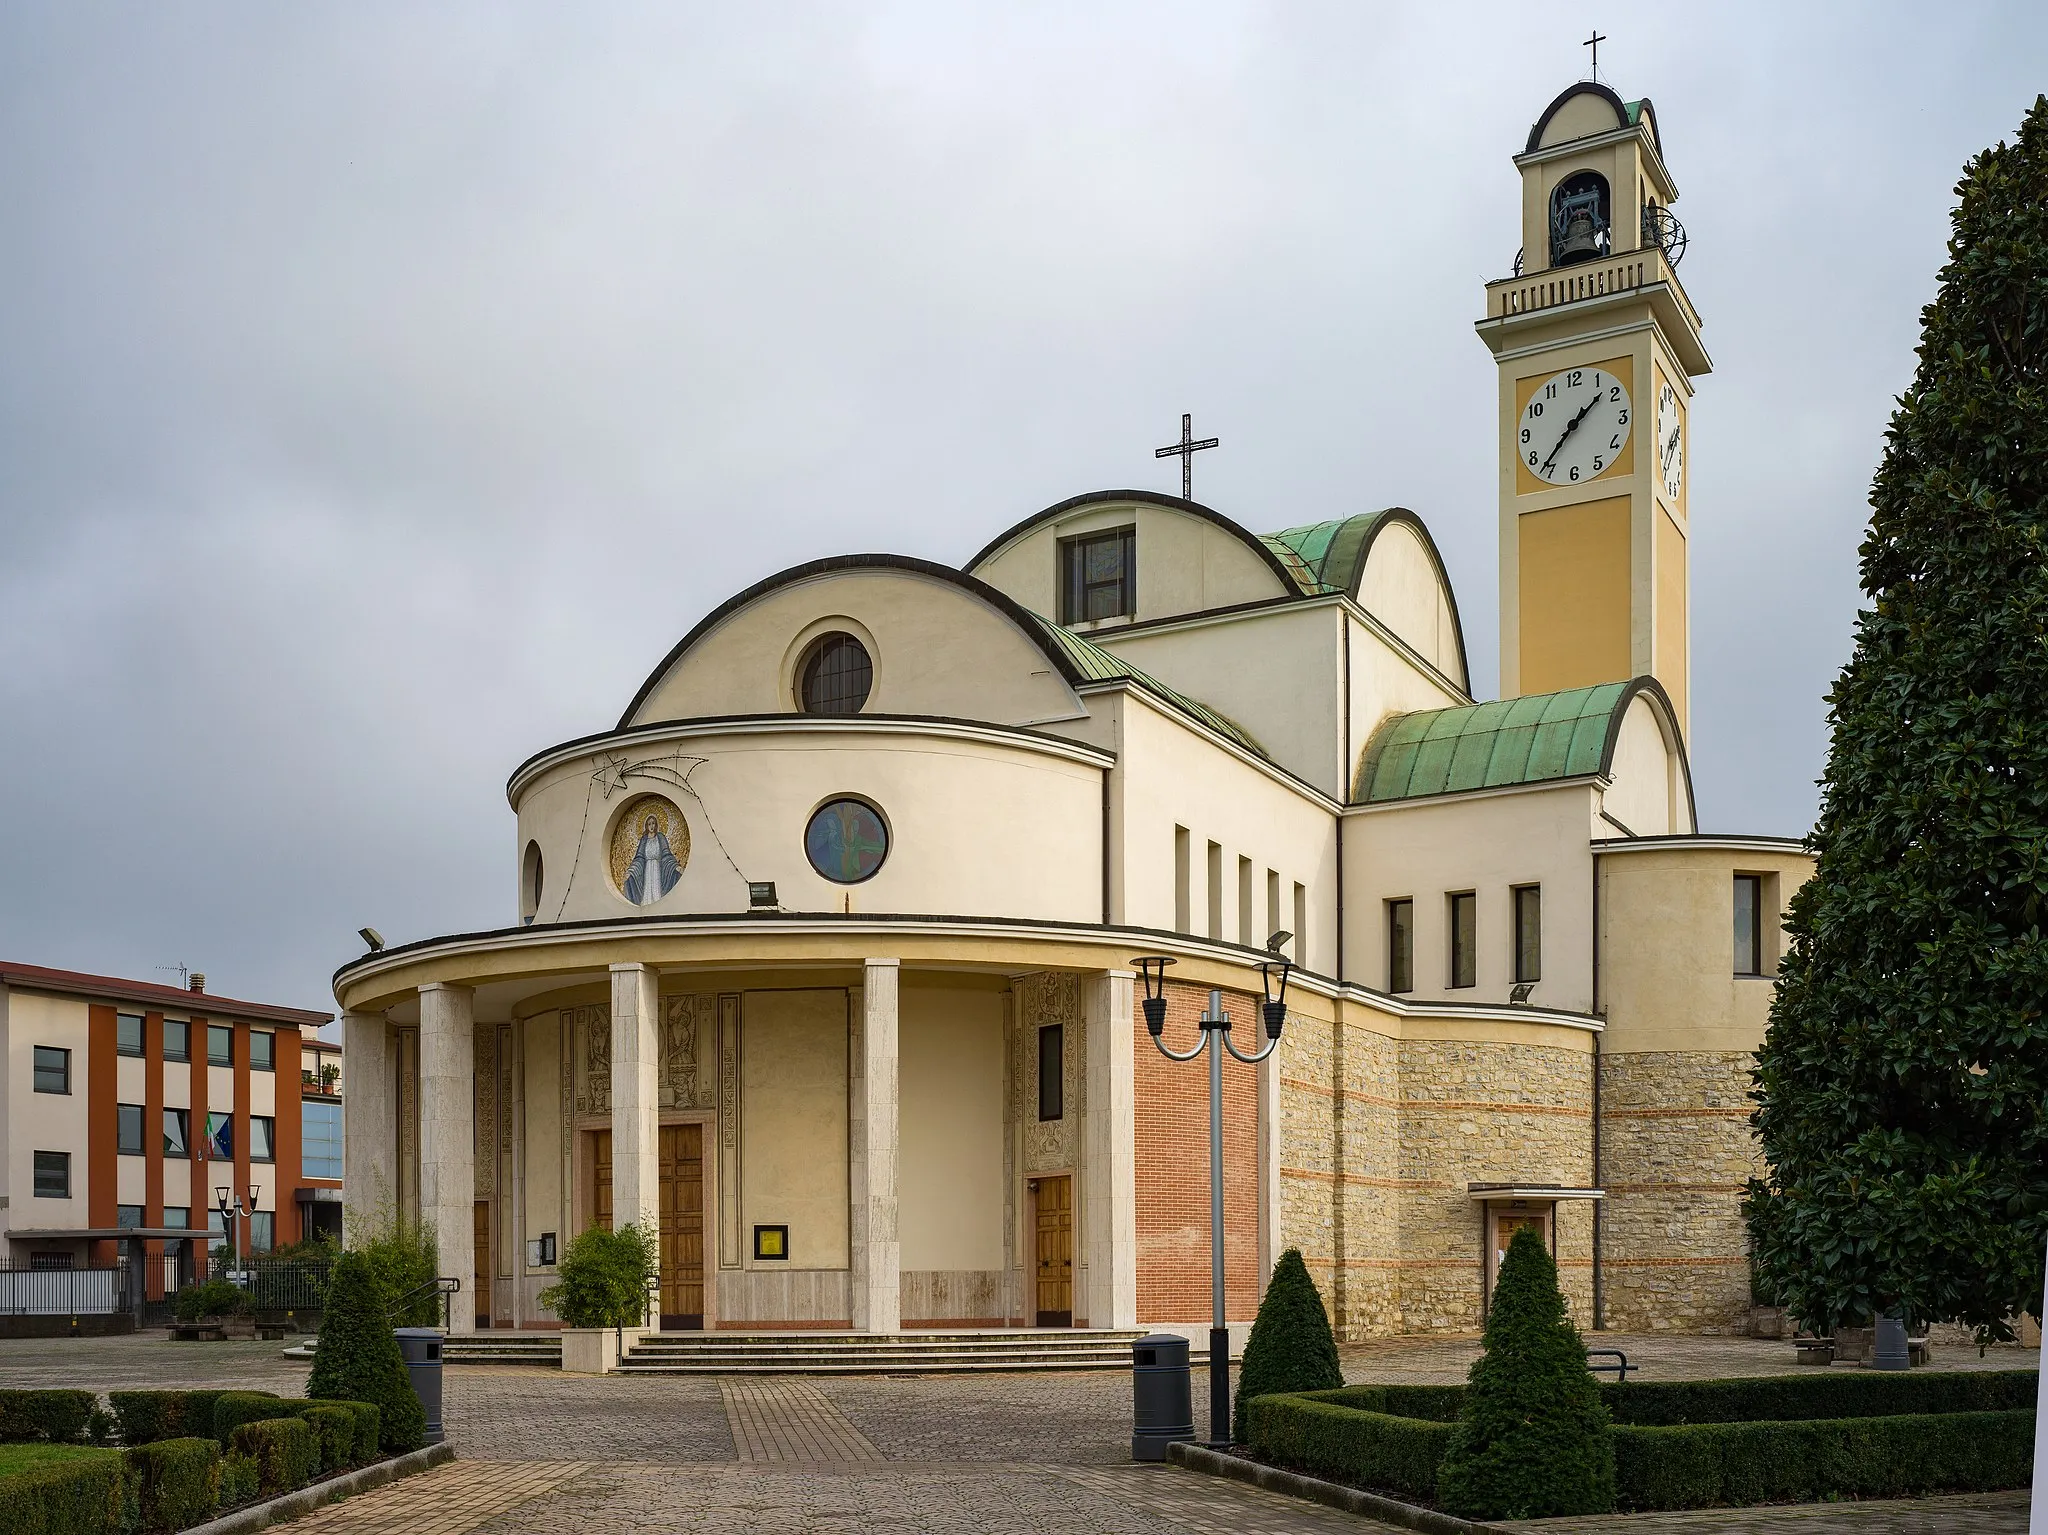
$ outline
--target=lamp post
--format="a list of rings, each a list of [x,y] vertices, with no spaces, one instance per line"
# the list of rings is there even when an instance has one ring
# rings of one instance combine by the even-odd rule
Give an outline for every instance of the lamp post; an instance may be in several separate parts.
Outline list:
[[[255,1212],[260,1192],[260,1185],[251,1184],[245,1198],[236,1198],[230,1186],[216,1186],[215,1191],[217,1208],[222,1217],[232,1261],[239,1267],[242,1255],[239,1240],[239,1221]]]
[[[1162,1054],[1177,1062],[1189,1062],[1209,1051],[1210,1195],[1212,1314],[1209,1348],[1211,1446],[1227,1450],[1232,1441],[1229,1342],[1226,1302],[1222,1131],[1222,1051],[1249,1066],[1265,1060],[1277,1048],[1286,1019],[1285,994],[1292,965],[1278,950],[1290,935],[1277,933],[1267,946],[1270,959],[1260,965],[1265,1040],[1254,1053],[1246,1054],[1230,1040],[1231,1019],[1221,1006],[1219,989],[1210,990],[1208,1006],[1198,1021],[1202,1036],[1194,1048],[1183,1053],[1168,1047],[1162,1038],[1165,1019],[1164,970],[1176,961],[1161,955],[1132,960],[1144,981],[1142,1008],[1148,1033]]]

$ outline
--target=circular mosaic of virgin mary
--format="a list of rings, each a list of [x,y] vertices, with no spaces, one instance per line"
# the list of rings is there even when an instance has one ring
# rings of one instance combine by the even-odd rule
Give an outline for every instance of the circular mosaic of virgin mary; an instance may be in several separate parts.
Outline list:
[[[889,850],[889,833],[879,813],[872,806],[853,798],[831,800],[813,812],[805,832],[805,850],[812,867],[826,879],[843,884],[859,883],[873,876],[883,864]]]
[[[659,795],[645,795],[627,805],[613,828],[610,850],[610,871],[615,885],[633,906],[653,906],[677,885],[690,853],[690,836],[687,822],[677,807]]]

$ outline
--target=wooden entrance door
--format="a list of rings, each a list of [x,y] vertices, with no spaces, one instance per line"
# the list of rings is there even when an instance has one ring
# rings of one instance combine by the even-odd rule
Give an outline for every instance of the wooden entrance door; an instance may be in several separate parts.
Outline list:
[[[478,1201],[473,1205],[473,1291],[475,1302],[475,1326],[479,1328],[491,1327],[491,1261],[488,1202]]]
[[[704,1252],[703,1126],[699,1123],[662,1126],[659,1133],[660,1187],[659,1241],[660,1259],[660,1324],[664,1330],[695,1330],[703,1328]]]
[[[1073,1324],[1072,1229],[1071,1178],[1063,1176],[1035,1180],[1036,1273],[1035,1278],[1035,1325],[1042,1327],[1067,1327]]]
[[[1494,1215],[1494,1237],[1492,1259],[1493,1277],[1497,1280],[1500,1266],[1504,1259],[1508,1248],[1518,1231],[1525,1227],[1533,1228],[1539,1238],[1547,1238],[1547,1223],[1543,1213],[1499,1212]]]
[[[612,1187],[612,1137],[609,1129],[590,1132],[592,1176],[590,1225],[606,1229],[611,1229],[613,1208]]]

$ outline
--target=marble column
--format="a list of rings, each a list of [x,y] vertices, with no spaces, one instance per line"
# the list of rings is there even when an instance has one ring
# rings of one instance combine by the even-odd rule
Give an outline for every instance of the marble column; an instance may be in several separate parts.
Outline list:
[[[655,969],[637,963],[611,965],[611,1045],[612,1189],[614,1230],[635,1222],[644,1230],[659,1230],[659,975]]]
[[[344,1239],[352,1244],[373,1229],[380,1210],[397,1210],[397,1083],[389,1028],[383,1014],[351,1012],[343,1016],[343,1046],[347,1069],[343,1107],[344,1145]]]
[[[437,1248],[437,1273],[460,1280],[460,1288],[450,1297],[449,1324],[454,1333],[472,1332],[475,1324],[473,1225],[475,1178],[473,991],[467,987],[435,983],[420,987],[419,1146],[420,1216],[432,1225]]]
[[[1134,1090],[1134,972],[1114,969],[1085,978],[1082,988],[1086,1058],[1086,1109],[1081,1214],[1088,1277],[1087,1316],[1091,1327],[1125,1329],[1136,1326],[1135,1117]]]
[[[868,959],[865,964],[851,1058],[849,1151],[851,1320],[855,1330],[893,1334],[901,1329],[897,1177],[900,960]]]

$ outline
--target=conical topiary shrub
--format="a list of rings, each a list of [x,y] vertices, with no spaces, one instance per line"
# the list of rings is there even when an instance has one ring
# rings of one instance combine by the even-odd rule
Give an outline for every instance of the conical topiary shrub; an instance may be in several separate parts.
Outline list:
[[[379,1444],[387,1454],[419,1449],[425,1435],[425,1416],[386,1314],[387,1303],[368,1261],[359,1253],[345,1252],[335,1264],[306,1393],[309,1398],[372,1403],[380,1409]]]
[[[1260,1305],[1244,1353],[1232,1420],[1241,1425],[1245,1405],[1254,1397],[1273,1393],[1333,1389],[1343,1384],[1337,1351],[1325,1305],[1297,1249],[1290,1248],[1279,1258]]]
[[[1501,1267],[1484,1336],[1485,1353],[1471,1368],[1458,1423],[1438,1470],[1438,1499],[1446,1510],[1466,1517],[1515,1519],[1609,1512],[1615,1504],[1615,1462],[1608,1411],[1586,1366],[1585,1346],[1566,1316],[1554,1262],[1533,1225],[1517,1230]]]

